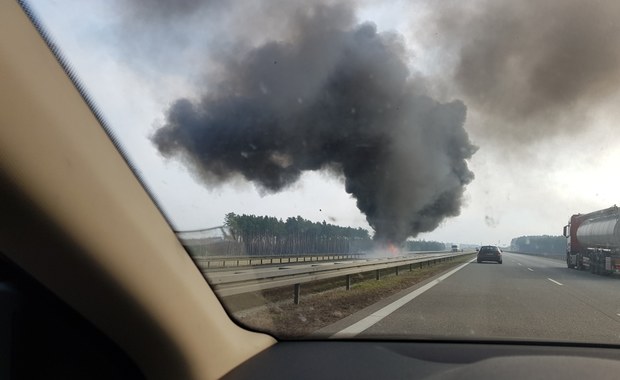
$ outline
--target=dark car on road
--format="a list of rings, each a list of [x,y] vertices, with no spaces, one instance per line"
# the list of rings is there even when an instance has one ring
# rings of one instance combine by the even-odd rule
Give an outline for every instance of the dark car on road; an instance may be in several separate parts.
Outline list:
[[[502,264],[502,259],[501,250],[496,246],[482,246],[478,251],[477,258],[477,262],[480,263],[484,261],[495,261],[500,264]]]

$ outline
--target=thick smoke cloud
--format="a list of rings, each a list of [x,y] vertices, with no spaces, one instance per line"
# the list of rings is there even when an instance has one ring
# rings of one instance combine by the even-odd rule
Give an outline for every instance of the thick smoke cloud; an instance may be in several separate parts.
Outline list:
[[[454,75],[450,80],[455,82],[470,106],[485,116],[496,118],[497,123],[491,123],[493,134],[509,135],[525,142],[566,131],[573,132],[584,127],[584,116],[617,91],[620,80],[620,44],[616,43],[620,31],[620,3],[615,1],[547,0],[503,1],[480,0],[468,2],[461,1],[435,2],[428,25],[431,29],[426,44],[443,51],[445,57],[451,57],[455,60]]]
[[[378,33],[371,23],[355,25],[352,10],[346,6],[315,6],[296,12],[294,26],[287,38],[267,43],[226,59],[223,72],[217,84],[207,89],[201,99],[178,99],[168,110],[165,123],[154,134],[153,141],[164,156],[182,159],[208,186],[241,176],[266,192],[277,192],[296,182],[304,171],[326,170],[343,177],[346,191],[354,196],[379,240],[397,242],[421,232],[434,230],[446,217],[459,215],[465,186],[474,178],[466,163],[476,150],[463,127],[467,107],[461,102],[440,103],[425,95],[423,86],[408,69],[405,47],[399,35]]]
[[[127,22],[131,23],[142,22],[150,24],[158,23],[170,18],[185,17],[206,8],[224,6],[226,2],[225,0],[115,0],[121,2],[122,8],[126,10]]]

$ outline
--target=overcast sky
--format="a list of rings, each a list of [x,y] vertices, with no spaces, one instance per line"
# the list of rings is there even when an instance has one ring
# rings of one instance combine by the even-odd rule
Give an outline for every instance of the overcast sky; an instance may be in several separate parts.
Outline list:
[[[549,0],[540,12],[525,7],[490,7],[485,0],[442,10],[425,2],[395,1],[392,5],[363,0],[355,6],[355,19],[375,23],[379,32],[393,32],[405,43],[410,72],[424,79],[428,93],[441,102],[462,101],[468,109],[464,128],[479,149],[467,163],[476,178],[466,186],[459,216],[447,218],[434,231],[420,234],[417,238],[473,244],[506,243],[516,236],[545,234],[558,235],[572,213],[592,211],[618,203],[620,182],[617,166],[620,161],[618,97],[617,47],[607,47],[597,35],[616,37],[615,30],[575,21],[568,5],[565,20],[560,15],[543,30],[534,31],[512,15],[525,18],[551,11],[560,3]],[[278,38],[290,28],[285,20],[288,10],[256,7],[242,12],[214,1],[199,7],[190,0],[180,2],[183,7],[146,11],[138,5],[128,7],[124,1],[58,1],[36,2],[32,5],[92,96],[177,230],[192,230],[221,225],[227,212],[287,217],[296,216],[348,226],[370,228],[351,195],[345,192],[342,177],[321,171],[306,171],[298,181],[279,192],[269,193],[237,176],[219,185],[208,185],[180,160],[164,158],[149,138],[166,122],[166,112],[177,98],[199,98],[210,78],[217,76],[216,57]],[[601,4],[592,6],[591,17],[600,18],[609,12]],[[590,32],[595,37],[581,41]],[[539,51],[552,50],[547,57]],[[577,30],[571,36],[569,24]]]

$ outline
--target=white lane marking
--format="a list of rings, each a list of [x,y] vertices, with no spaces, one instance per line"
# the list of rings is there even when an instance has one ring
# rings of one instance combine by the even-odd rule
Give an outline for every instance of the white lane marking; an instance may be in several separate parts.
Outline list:
[[[468,262],[443,275],[406,295],[355,323],[344,329],[330,336],[329,339],[351,338],[369,328],[417,297],[430,289],[472,262],[476,260],[476,257]]]
[[[533,269],[528,267],[527,270],[528,268],[528,270],[533,272],[534,270]]]
[[[620,316],[620,313],[618,313],[617,316]]]
[[[516,263],[520,266],[521,266],[523,265],[519,262]]]
[[[547,278],[548,280],[558,285],[562,286],[563,284],[550,278]]]

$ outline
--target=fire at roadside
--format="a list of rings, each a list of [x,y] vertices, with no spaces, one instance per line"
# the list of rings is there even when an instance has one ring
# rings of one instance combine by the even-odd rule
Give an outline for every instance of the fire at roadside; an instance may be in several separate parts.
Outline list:
[[[349,4],[332,5],[316,4],[309,10],[292,12],[294,30],[281,38],[223,57],[217,83],[207,88],[199,99],[179,98],[167,111],[165,121],[151,139],[164,157],[180,159],[205,186],[214,186],[241,177],[255,185],[260,192],[269,193],[284,191],[297,181],[304,172],[321,170],[343,179],[345,190],[354,197],[375,233],[375,240],[399,244],[410,236],[435,229],[445,218],[459,215],[465,186],[475,178],[466,163],[476,150],[463,126],[466,118],[466,106],[459,100],[441,104],[426,93],[424,81],[409,70],[407,48],[402,37],[393,33],[379,33],[373,23],[355,24],[354,11]]]

